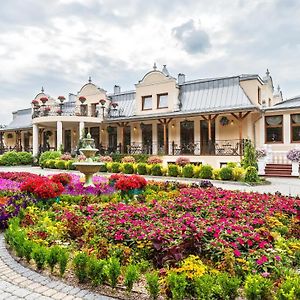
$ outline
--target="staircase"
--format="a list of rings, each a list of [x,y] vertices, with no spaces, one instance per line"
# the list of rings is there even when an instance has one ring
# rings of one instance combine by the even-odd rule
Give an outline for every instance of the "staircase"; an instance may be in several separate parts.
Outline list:
[[[265,168],[265,176],[268,177],[291,177],[292,169],[292,165],[290,164],[277,164],[273,163],[271,164],[267,164]]]

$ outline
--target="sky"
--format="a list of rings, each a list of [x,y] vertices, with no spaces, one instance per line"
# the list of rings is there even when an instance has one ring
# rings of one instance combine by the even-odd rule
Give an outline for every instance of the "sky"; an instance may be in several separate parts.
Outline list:
[[[269,69],[275,86],[280,85],[284,99],[300,95],[300,73],[299,68],[300,54],[300,1],[293,0],[148,0],[10,0],[1,2],[0,19],[0,105],[0,124],[8,124],[12,118],[11,114],[14,110],[30,107],[30,101],[40,92],[42,85],[46,93],[54,97],[78,92],[91,75],[93,83],[111,93],[115,84],[120,85],[122,91],[135,89],[134,85],[150,70],[155,62],[160,70],[165,63],[172,76],[177,77],[177,73],[185,73],[187,80],[244,74],[258,74],[264,76],[267,68]]]

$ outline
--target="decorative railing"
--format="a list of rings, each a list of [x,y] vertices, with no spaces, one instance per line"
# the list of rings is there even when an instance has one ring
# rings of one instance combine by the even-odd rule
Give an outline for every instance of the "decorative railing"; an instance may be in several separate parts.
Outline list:
[[[33,111],[32,118],[51,116],[84,116],[97,117],[100,115],[99,114],[98,110],[90,111],[89,112],[89,108],[87,104],[75,105],[72,103],[63,103],[65,104],[49,105],[34,106]]]

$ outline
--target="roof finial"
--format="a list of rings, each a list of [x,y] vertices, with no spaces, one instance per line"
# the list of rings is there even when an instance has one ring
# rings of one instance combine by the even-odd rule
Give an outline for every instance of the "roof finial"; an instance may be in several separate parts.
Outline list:
[[[42,85],[41,92],[44,93],[44,87]]]
[[[156,70],[157,69],[156,62],[155,63],[154,61],[153,70]]]
[[[281,89],[279,84],[278,83],[277,90],[279,93]]]
[[[267,69],[266,74],[268,77],[270,74],[269,69]]]
[[[170,75],[167,69],[166,65],[163,65],[163,67],[162,72],[167,76],[169,76]]]
[[[92,81],[91,76],[89,76],[88,82],[91,83]]]

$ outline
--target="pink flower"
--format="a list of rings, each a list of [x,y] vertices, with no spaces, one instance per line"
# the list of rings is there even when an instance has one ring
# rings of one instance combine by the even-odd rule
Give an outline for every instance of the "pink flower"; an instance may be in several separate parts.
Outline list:
[[[241,252],[238,250],[236,248],[233,252],[236,257],[240,257],[241,256]]]
[[[261,265],[269,261],[268,260],[268,259],[264,254],[261,258],[256,261],[258,265]]]

